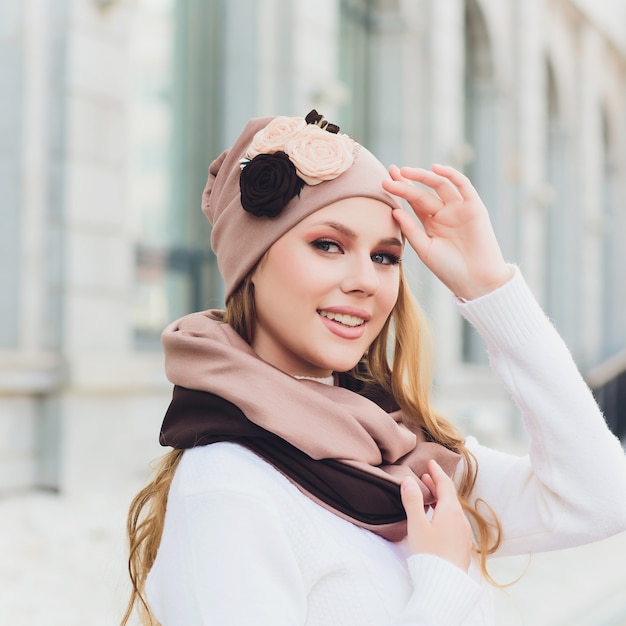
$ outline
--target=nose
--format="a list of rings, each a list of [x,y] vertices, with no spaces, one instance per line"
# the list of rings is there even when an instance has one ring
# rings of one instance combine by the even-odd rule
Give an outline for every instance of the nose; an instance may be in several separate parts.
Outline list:
[[[374,263],[369,255],[365,256],[353,257],[346,269],[346,273],[342,282],[341,286],[343,293],[361,293],[366,296],[374,296],[379,289],[380,279]]]

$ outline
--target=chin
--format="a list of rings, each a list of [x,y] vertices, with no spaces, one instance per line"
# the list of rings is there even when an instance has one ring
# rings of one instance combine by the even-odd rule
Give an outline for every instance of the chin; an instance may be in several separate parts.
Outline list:
[[[334,372],[340,373],[349,371],[353,368],[360,362],[361,356],[353,360],[349,360],[344,358],[335,360],[327,363],[322,366],[326,369],[330,369]]]

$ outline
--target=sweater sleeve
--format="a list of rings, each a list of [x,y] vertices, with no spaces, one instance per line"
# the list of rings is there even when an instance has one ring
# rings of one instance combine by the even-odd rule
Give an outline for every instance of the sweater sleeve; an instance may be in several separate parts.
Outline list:
[[[392,626],[460,626],[473,611],[480,598],[482,592],[480,584],[452,563],[431,554],[415,554],[408,559],[409,572],[413,587],[413,593],[402,614]]]
[[[520,273],[517,269],[514,278],[500,289],[476,300],[458,304],[462,314],[472,323],[486,341],[492,368],[501,379],[519,408],[530,440],[529,456],[519,458],[488,449],[469,438],[467,444],[478,460],[478,475],[473,495],[475,499],[481,498],[492,507],[502,525],[503,541],[498,554],[511,554],[564,548],[601,539],[626,529],[626,459],[620,442],[609,430],[591,392],[582,378],[566,346],[533,297]]]

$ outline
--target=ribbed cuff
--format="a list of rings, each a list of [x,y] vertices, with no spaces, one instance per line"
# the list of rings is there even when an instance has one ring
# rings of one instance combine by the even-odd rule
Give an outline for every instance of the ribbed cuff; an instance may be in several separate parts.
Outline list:
[[[417,554],[409,557],[408,564],[414,590],[406,612],[428,619],[427,624],[434,626],[454,626],[462,623],[472,611],[474,605],[478,602],[482,592],[481,586],[467,574],[458,567],[446,560],[431,554]]]
[[[513,278],[504,285],[490,293],[470,301],[456,301],[456,305],[461,313],[476,329],[489,345],[504,350],[518,347],[524,344],[537,333],[542,326],[549,323],[543,311],[537,302],[519,270],[516,266]]]

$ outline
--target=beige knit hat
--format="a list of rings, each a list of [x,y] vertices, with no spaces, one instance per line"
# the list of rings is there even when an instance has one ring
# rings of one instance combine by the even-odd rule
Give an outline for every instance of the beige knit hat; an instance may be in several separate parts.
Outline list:
[[[211,242],[225,286],[225,301],[229,299],[240,283],[275,241],[306,217],[329,204],[351,197],[366,197],[381,201],[394,209],[402,207],[397,199],[382,188],[381,181],[389,176],[387,170],[369,151],[346,135],[338,133],[338,127],[328,123],[313,110],[306,118],[255,118],[250,120],[232,147],[224,152],[210,165],[208,181],[203,194],[202,209],[212,226]]]

